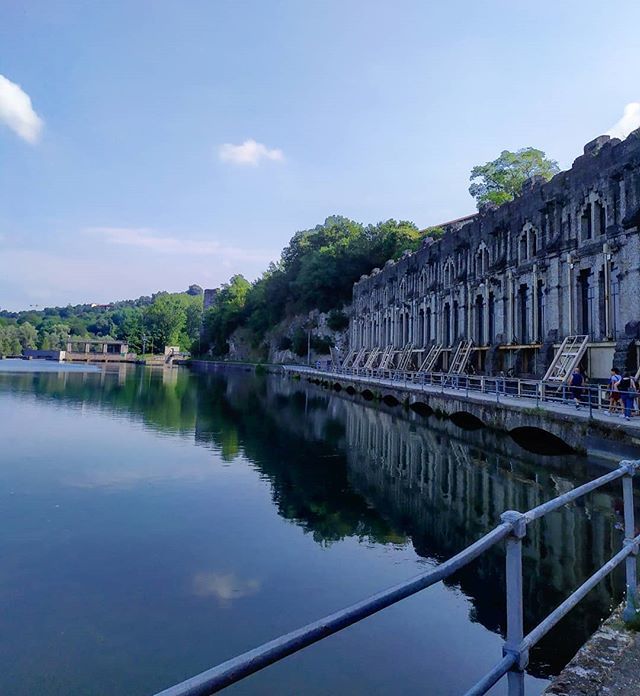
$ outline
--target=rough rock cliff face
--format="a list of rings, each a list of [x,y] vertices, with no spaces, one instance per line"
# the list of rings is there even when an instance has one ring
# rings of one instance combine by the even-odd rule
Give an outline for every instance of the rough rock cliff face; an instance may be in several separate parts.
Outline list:
[[[265,346],[258,347],[252,346],[250,336],[245,329],[239,329],[233,333],[229,341],[229,356],[230,360],[247,361],[265,361],[273,363],[307,364],[307,355],[302,357],[296,354],[290,349],[282,349],[281,345],[284,337],[292,340],[297,332],[307,332],[307,327],[311,327],[311,336],[320,339],[328,338],[340,354],[344,356],[348,351],[348,328],[338,331],[333,330],[328,326],[329,314],[313,310],[307,314],[295,316],[284,320],[268,334]],[[327,352],[318,352],[312,348],[310,358],[312,364],[319,360],[329,360],[331,355]],[[346,315],[350,317],[351,308],[347,307],[342,310]]]

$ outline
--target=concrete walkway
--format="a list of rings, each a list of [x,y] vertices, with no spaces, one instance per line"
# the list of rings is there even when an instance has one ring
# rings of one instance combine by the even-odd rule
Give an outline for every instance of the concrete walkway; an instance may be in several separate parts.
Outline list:
[[[634,696],[640,693],[640,634],[626,629],[620,617],[619,608],[596,632],[563,670],[546,689],[543,696]]]
[[[285,371],[293,372],[310,377],[338,382],[342,379],[378,387],[385,387],[414,393],[423,393],[433,395],[463,396],[471,402],[487,404],[498,404],[505,407],[526,409],[537,408],[552,414],[562,414],[577,420],[587,422],[591,419],[627,433],[640,439],[640,416],[634,416],[628,421],[616,416],[605,415],[604,409],[593,408],[590,412],[588,404],[576,409],[574,404],[560,401],[545,401],[523,395],[487,392],[462,387],[456,388],[450,386],[442,387],[438,385],[419,384],[408,381],[357,375],[335,373],[302,366],[284,366]]]

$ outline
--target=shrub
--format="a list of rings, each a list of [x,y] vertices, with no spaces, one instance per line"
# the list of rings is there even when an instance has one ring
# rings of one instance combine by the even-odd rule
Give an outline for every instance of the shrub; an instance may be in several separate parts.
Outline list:
[[[347,316],[343,311],[334,309],[330,312],[327,320],[327,324],[329,328],[333,331],[341,331],[347,328],[349,324],[349,320]]]
[[[291,339],[291,348],[296,355],[303,357],[307,355],[308,341],[307,332],[301,328],[297,328],[294,333]]]
[[[330,348],[333,346],[333,342],[329,336],[318,337],[313,335],[311,338],[311,345],[312,349],[321,354],[327,354],[330,352]]]
[[[278,344],[278,350],[290,350],[292,347],[292,339],[288,336],[284,335],[279,338]]]

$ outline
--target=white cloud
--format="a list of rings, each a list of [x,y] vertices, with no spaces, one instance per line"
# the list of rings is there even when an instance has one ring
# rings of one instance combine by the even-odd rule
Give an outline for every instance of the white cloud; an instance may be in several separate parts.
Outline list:
[[[215,256],[224,262],[237,261],[251,261],[268,262],[278,255],[274,252],[259,250],[248,250],[237,247],[228,246],[214,240],[181,238],[161,236],[153,229],[145,228],[96,227],[88,228],[86,232],[102,236],[108,243],[141,248],[163,254],[175,254],[201,256]]]
[[[235,573],[201,572],[195,575],[193,579],[193,588],[194,594],[200,597],[216,597],[222,606],[229,606],[233,600],[254,595],[260,590],[261,584],[257,579],[249,579],[245,580],[237,577]]]
[[[263,159],[274,161],[283,161],[285,157],[281,149],[270,149],[262,143],[259,143],[252,139],[248,139],[240,145],[235,145],[227,143],[220,146],[218,154],[221,161],[241,165],[257,166]]]
[[[35,144],[39,139],[43,125],[43,121],[33,109],[30,97],[19,86],[0,74],[0,121],[6,125],[19,136],[31,144]]]
[[[633,102],[626,105],[622,116],[618,122],[616,122],[606,134],[612,137],[624,139],[633,131],[640,128],[640,102]]]

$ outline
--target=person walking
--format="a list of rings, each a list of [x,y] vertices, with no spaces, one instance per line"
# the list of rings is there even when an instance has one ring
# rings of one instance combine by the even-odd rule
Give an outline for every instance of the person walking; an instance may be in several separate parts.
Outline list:
[[[616,368],[612,368],[608,384],[609,409],[603,413],[606,415],[616,415],[616,411],[620,409],[620,416],[623,413],[620,393],[617,388],[618,383],[620,382],[622,378],[618,369]]]
[[[624,416],[625,420],[629,421],[631,416],[631,412],[633,408],[637,389],[634,379],[629,372],[625,372],[624,376],[617,384],[617,388],[621,396],[622,402],[624,406]]]
[[[580,409],[581,405],[581,400],[583,389],[584,379],[579,367],[574,368],[574,369],[570,379],[570,391],[571,395],[574,400],[576,409]]]

